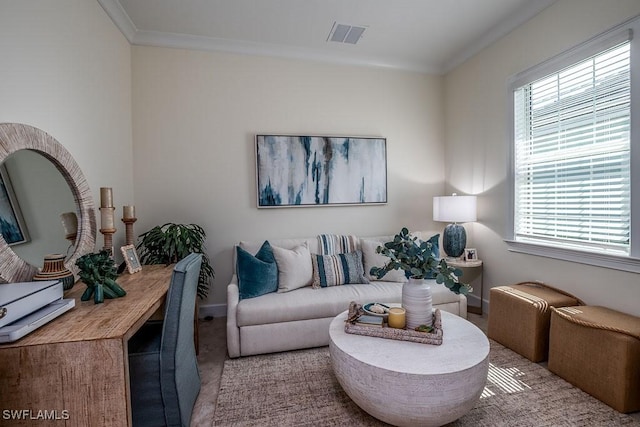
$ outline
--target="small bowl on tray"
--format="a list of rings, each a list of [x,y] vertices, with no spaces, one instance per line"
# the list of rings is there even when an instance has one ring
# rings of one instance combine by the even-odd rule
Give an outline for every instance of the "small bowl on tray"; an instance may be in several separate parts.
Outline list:
[[[375,316],[382,317],[386,320],[388,316],[389,305],[381,303],[371,302],[372,303],[367,303],[362,306],[363,311],[367,314]],[[380,306],[386,311],[383,313],[379,313],[370,309],[375,305]]]

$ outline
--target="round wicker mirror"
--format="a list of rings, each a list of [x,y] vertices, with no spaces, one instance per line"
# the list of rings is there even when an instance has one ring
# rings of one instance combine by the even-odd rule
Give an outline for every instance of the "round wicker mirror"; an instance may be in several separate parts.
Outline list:
[[[13,123],[0,123],[0,164],[6,160],[8,156],[20,150],[30,150],[38,153],[51,161],[60,172],[68,184],[75,200],[78,225],[76,242],[73,252],[66,259],[65,266],[76,275],[78,270],[75,264],[76,259],[82,255],[94,251],[96,235],[96,218],[94,204],[88,184],[80,168],[71,155],[58,141],[44,131],[28,125]],[[0,281],[9,283],[14,282],[29,281],[38,273],[38,269],[19,257],[11,248],[0,233]]]

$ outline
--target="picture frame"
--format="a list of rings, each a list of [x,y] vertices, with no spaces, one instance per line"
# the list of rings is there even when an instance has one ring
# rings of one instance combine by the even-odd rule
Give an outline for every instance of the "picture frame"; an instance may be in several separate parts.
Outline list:
[[[133,274],[142,270],[142,266],[139,259],[136,249],[134,245],[126,245],[121,247],[121,251],[123,255],[125,264],[126,264],[129,274]]]
[[[26,225],[12,185],[10,177],[5,165],[3,163],[0,167],[0,228],[2,236],[9,246],[25,243],[30,241],[30,239]]]
[[[465,261],[477,261],[478,259],[477,249],[473,248],[465,248],[464,257]]]
[[[387,203],[387,176],[386,137],[323,136],[257,134],[256,139],[256,158],[257,208],[300,207],[343,205],[374,205]]]

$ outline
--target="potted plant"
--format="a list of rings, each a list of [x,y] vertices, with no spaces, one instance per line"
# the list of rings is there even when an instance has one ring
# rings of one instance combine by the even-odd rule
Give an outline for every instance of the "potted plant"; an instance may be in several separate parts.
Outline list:
[[[387,256],[389,260],[383,267],[374,267],[370,270],[370,274],[380,279],[388,272],[394,270],[403,270],[409,281],[403,285],[402,296],[402,306],[406,309],[407,327],[414,328],[424,324],[430,327],[432,318],[431,290],[430,286],[433,282],[444,285],[454,293],[466,295],[472,289],[469,285],[460,282],[459,278],[462,274],[461,270],[448,265],[445,259],[438,259],[436,247],[439,234],[426,241],[421,241],[409,233],[405,226],[399,233],[395,235],[393,241],[384,244],[376,249],[377,253]]]
[[[207,256],[204,251],[204,242],[207,235],[201,226],[194,224],[183,224],[167,223],[161,226],[156,226],[139,236],[139,242],[137,246],[141,264],[173,264],[193,252],[202,254],[202,262],[197,290],[198,296],[202,299],[207,297],[210,279],[214,277],[214,271]]]

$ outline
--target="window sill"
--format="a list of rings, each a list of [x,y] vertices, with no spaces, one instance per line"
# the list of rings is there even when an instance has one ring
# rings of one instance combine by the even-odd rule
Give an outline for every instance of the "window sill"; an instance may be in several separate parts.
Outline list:
[[[510,252],[520,253],[539,256],[589,265],[636,273],[640,273],[640,259],[627,256],[614,255],[597,253],[544,245],[510,240],[504,240],[507,245]]]

